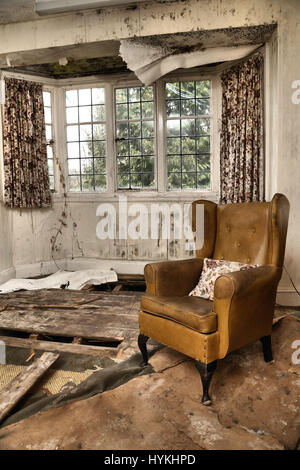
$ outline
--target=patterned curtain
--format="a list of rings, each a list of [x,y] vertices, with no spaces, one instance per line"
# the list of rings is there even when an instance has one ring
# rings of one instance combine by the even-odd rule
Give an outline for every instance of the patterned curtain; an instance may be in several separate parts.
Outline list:
[[[43,101],[42,86],[36,83],[10,78],[5,78],[5,97],[3,134],[4,148],[4,201],[6,206],[22,208],[39,208],[51,205],[51,196],[48,171]]]
[[[222,73],[222,122],[220,155],[221,173],[221,192],[220,203],[226,203],[264,201],[264,150],[263,127],[263,56],[254,56]]]

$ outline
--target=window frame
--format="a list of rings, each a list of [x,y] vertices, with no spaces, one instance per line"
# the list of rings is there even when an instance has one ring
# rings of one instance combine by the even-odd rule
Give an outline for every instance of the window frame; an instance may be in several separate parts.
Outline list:
[[[116,114],[116,110],[115,93],[116,89],[125,88],[138,87],[142,87],[144,86],[140,81],[136,80],[124,80],[126,81],[121,81],[116,84],[114,84],[112,97],[113,101],[113,130],[114,152],[114,187],[115,193],[119,194],[124,192],[125,194],[133,192],[134,194],[144,192],[148,193],[151,192],[158,192],[157,171],[157,163],[158,159],[157,148],[158,135],[157,130],[157,102],[156,83],[152,83],[153,89],[153,95],[154,111],[153,115],[154,127],[154,149],[155,153],[154,158],[154,187],[142,187],[141,189],[135,188],[118,188],[118,174],[117,155],[117,151]]]
[[[221,119],[221,81],[219,76],[215,74],[200,74],[199,72],[187,73],[178,72],[164,76],[161,80],[163,84],[164,94],[164,108],[160,111],[163,115],[164,125],[164,157],[165,177],[164,181],[165,193],[177,196],[184,194],[197,195],[202,195],[206,197],[208,195],[219,193],[220,165],[220,130],[219,130]],[[167,158],[167,145],[166,130],[168,118],[166,112],[166,95],[165,93],[166,83],[184,81],[195,81],[198,80],[211,80],[210,111],[210,184],[210,188],[206,189],[168,189],[168,172],[167,167],[168,163]]]
[[[107,193],[108,187],[108,174],[107,170],[108,152],[108,147],[107,140],[108,142],[107,122],[108,118],[107,113],[107,91],[106,86],[100,83],[96,82],[92,85],[88,84],[75,85],[67,87],[63,87],[63,104],[64,112],[63,116],[64,122],[64,147],[65,145],[64,152],[65,158],[63,163],[65,168],[66,191],[68,195],[79,194],[100,194]],[[79,191],[70,191],[69,186],[68,162],[67,127],[70,125],[76,125],[76,123],[67,123],[66,116],[66,92],[70,90],[91,89],[94,88],[104,88],[105,100],[104,104],[105,108],[105,121],[101,122],[105,124],[105,129],[106,137],[105,144],[106,154],[105,158],[106,162],[106,187],[100,190],[88,191],[83,190]],[[80,122],[78,121],[77,125],[80,126]],[[93,125],[92,120],[89,124]],[[79,146],[81,141],[79,140]],[[80,106],[78,104],[77,108]],[[82,173],[79,174],[82,176]]]
[[[65,196],[71,202],[85,201],[96,202],[100,200],[115,200],[120,195],[125,195],[129,200],[154,200],[158,201],[173,200],[189,201],[202,198],[217,201],[219,196],[220,154],[219,154],[221,111],[222,98],[220,70],[206,68],[201,70],[193,69],[186,71],[182,69],[170,73],[159,79],[153,84],[155,91],[154,95],[155,147],[156,152],[154,173],[155,177],[155,186],[151,188],[133,189],[117,189],[117,160],[115,136],[115,105],[114,98],[115,88],[138,86],[144,86],[132,73],[125,73],[84,77],[69,79],[52,79],[11,72],[6,72],[2,75],[43,83],[43,90],[51,92],[52,100],[52,118],[54,166],[54,184],[53,201],[59,202]],[[212,113],[211,126],[211,189],[192,189],[169,190],[167,184],[167,167],[165,119],[165,82],[171,81],[206,80],[211,80],[212,99],[211,104]],[[68,169],[67,156],[65,90],[104,87],[106,99],[106,132],[107,136],[106,145],[106,163],[107,185],[106,190],[100,191],[68,191]],[[61,173],[64,179],[66,187],[64,188],[61,179]],[[60,172],[56,159],[58,159],[61,168]]]
[[[55,124],[56,124],[55,101],[55,90],[52,86],[43,85],[43,92],[48,92],[50,93],[51,105],[51,131],[52,137],[51,139],[53,143],[51,144],[47,143],[47,147],[51,145],[52,149],[53,159],[53,172],[54,186],[52,189],[50,186],[51,193],[55,193],[56,191],[57,172],[56,155],[57,142],[56,141],[56,128]],[[47,157],[47,163],[48,161],[48,155]],[[45,124],[45,126],[50,124]]]

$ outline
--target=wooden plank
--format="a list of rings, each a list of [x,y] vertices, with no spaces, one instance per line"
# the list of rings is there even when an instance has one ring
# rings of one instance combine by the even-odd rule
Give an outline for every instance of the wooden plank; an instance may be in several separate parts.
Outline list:
[[[0,423],[5,418],[14,407],[21,399],[32,387],[37,381],[51,366],[58,358],[60,355],[49,352],[44,352],[40,358],[36,360],[17,375],[0,393]]]
[[[59,289],[50,289],[52,290],[26,291],[0,295],[0,300],[4,309],[0,310],[0,329],[24,332],[34,334],[47,334],[55,336],[81,337],[105,341],[121,341],[130,336],[135,336],[138,332],[138,313],[140,306],[140,300],[142,293],[134,293],[121,291],[116,293],[104,292],[99,296],[99,292],[66,291]]]
[[[8,346],[27,348],[29,349],[32,347],[36,350],[51,351],[55,351],[63,353],[70,353],[87,355],[108,357],[112,358],[118,355],[119,347],[115,348],[106,346],[104,347],[100,345],[98,346],[88,345],[69,343],[64,343],[51,341],[41,340],[31,340],[28,338],[18,338],[10,336],[0,336],[0,341],[2,341]]]
[[[80,314],[67,311],[38,311],[34,312],[30,311],[5,311],[0,313],[0,329],[46,334],[57,336],[65,336],[72,337],[76,336],[91,339],[97,339],[105,341],[115,341],[122,340],[129,334],[138,330],[138,316],[124,315],[110,313],[98,315],[87,311],[80,312]]]

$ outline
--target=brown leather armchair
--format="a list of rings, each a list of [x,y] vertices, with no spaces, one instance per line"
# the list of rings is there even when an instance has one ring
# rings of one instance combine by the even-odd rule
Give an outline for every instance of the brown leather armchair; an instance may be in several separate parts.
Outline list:
[[[271,339],[272,323],[277,286],[282,274],[289,210],[289,202],[283,194],[275,194],[271,202],[218,205],[209,201],[200,200],[193,203],[193,215],[197,204],[204,204],[204,245],[196,254],[196,258],[185,260],[153,263],[145,265],[146,293],[142,298],[139,319],[140,334],[138,342],[143,358],[144,366],[148,361],[146,343],[149,337],[194,359],[201,376],[203,393],[202,403],[206,405],[211,403],[209,396],[209,385],[218,360],[223,358],[229,353],[259,339],[262,341],[263,354],[266,362],[272,361]],[[214,301],[188,295],[198,282],[205,257],[261,265],[249,270],[232,272],[218,277],[214,286]]]

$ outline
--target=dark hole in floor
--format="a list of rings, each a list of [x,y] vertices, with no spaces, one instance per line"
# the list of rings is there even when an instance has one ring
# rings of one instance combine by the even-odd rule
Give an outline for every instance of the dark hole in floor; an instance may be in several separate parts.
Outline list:
[[[81,338],[81,345],[87,345],[101,347],[106,347],[117,348],[121,344],[123,340],[112,340],[104,341],[95,339]],[[45,341],[71,344],[73,341],[73,337],[65,336],[60,336],[41,334],[38,340],[41,341]],[[8,337],[27,339],[30,337],[30,333],[26,332],[1,329],[1,334]]]
[[[81,344],[86,345],[102,347],[109,347],[116,348],[121,344],[123,340],[107,341],[103,341],[87,339],[83,338]]]

